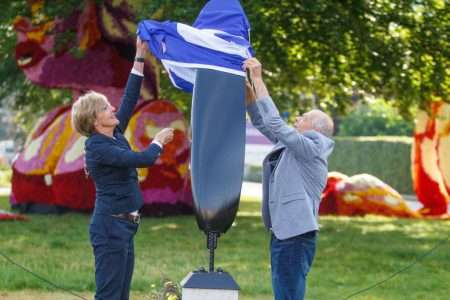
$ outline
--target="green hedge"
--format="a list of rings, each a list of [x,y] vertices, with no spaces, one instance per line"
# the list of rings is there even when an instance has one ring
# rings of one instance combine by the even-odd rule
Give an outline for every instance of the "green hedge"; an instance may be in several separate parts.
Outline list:
[[[333,152],[329,159],[329,170],[343,173],[349,176],[362,173],[368,173],[382,180],[403,194],[413,194],[410,164],[411,166],[411,147],[412,139],[408,137],[386,137],[335,137],[336,144]],[[254,181],[261,181],[261,166],[246,166],[244,176],[245,180]]]
[[[343,173],[349,176],[362,173],[367,173],[375,176],[388,184],[402,194],[413,194],[411,174],[411,147],[412,139],[408,137],[336,137],[336,142],[335,149],[329,159],[329,170]]]

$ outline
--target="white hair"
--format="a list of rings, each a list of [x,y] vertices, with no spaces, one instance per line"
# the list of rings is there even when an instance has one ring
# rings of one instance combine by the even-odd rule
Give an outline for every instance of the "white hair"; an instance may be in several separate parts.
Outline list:
[[[315,130],[323,134],[328,137],[332,137],[334,129],[334,125],[333,121],[327,114],[320,110],[316,109],[313,110],[314,114],[314,118],[312,118],[312,125],[314,129]]]

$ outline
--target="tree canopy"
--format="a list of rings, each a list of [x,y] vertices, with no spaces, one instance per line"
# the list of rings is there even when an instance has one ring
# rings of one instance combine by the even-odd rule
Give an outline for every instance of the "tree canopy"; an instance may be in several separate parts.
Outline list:
[[[380,99],[371,99],[370,102],[361,101],[356,104],[354,109],[345,117],[338,121],[339,130],[337,134],[340,136],[411,136],[413,133],[413,122],[409,122],[405,120],[398,114],[397,110],[388,103]]]
[[[325,107],[342,109],[351,102],[352,95],[367,93],[394,100],[398,107],[405,113],[410,106],[417,104],[422,106],[436,97],[448,98],[449,85],[449,44],[449,12],[444,1],[420,1],[358,0],[336,1],[320,0],[316,1],[249,1],[248,11],[254,28],[254,43],[259,55],[273,74],[271,79],[272,89],[282,98],[294,100],[300,92],[316,94]]]
[[[390,100],[405,114],[414,106],[425,107],[427,102],[439,99],[448,100],[450,70],[449,66],[450,48],[449,42],[450,22],[450,12],[446,0],[349,0],[339,1],[317,0],[285,0],[281,1],[261,0],[241,0],[251,24],[251,38],[257,57],[263,64],[268,85],[273,97],[283,110],[305,110],[311,106],[312,100],[325,110],[341,113],[357,98],[369,94]],[[2,61],[0,68],[0,99],[14,92],[18,107],[48,107],[69,96],[66,91],[48,91],[30,84],[16,65],[14,58],[15,34],[11,23],[17,15],[31,15],[26,1],[2,1],[0,12],[0,53]],[[136,15],[136,22],[151,15],[156,16],[161,20],[171,20],[191,24],[206,1],[190,0],[140,0],[131,2]],[[44,12],[49,18],[67,15],[83,3],[79,1],[45,1]],[[190,96],[175,90],[165,76],[161,76],[160,88],[162,96],[185,104],[184,109],[189,110]]]

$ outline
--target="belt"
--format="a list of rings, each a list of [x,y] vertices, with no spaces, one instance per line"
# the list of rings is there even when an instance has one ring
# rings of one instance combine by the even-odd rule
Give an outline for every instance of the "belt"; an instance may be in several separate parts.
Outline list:
[[[298,238],[305,238],[310,239],[315,237],[317,233],[317,230],[314,230],[301,234],[285,239],[286,240],[292,240]],[[270,229],[273,238],[279,240],[275,235],[271,227]]]
[[[129,213],[121,213],[119,214],[112,214],[113,217],[127,220],[135,224],[139,224],[140,222],[140,216],[139,214],[137,215]]]

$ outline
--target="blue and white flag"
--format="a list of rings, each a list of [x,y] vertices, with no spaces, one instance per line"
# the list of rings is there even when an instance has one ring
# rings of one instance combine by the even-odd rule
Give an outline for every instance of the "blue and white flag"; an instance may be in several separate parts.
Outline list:
[[[253,56],[253,51],[250,44],[250,26],[244,11],[238,0],[210,0],[204,7],[192,26],[170,21],[162,22],[147,20],[140,22],[138,26],[138,33],[141,39],[147,42],[150,50],[162,63],[169,74],[171,80],[175,87],[188,92],[192,92],[197,68],[201,68],[217,70],[241,76],[245,76],[242,66],[245,59]]]

